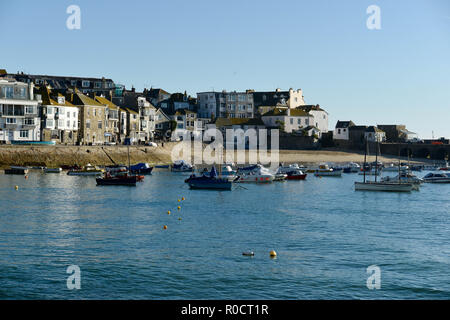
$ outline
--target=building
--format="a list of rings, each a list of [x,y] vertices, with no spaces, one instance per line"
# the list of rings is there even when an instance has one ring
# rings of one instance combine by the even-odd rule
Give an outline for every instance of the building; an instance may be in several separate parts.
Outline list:
[[[227,91],[217,92],[205,92],[197,93],[198,114],[199,118],[207,118],[212,119],[220,117],[223,118],[253,118],[255,115],[253,97],[252,91],[240,92],[225,92]]]
[[[109,100],[102,96],[94,96],[94,100],[101,104],[105,106],[105,142],[110,143],[118,143],[121,141],[120,137],[119,118],[119,114],[120,108],[113,103]]]
[[[79,113],[79,108],[75,106],[66,100],[65,96],[60,93],[51,90],[46,86],[42,86],[39,91],[41,98],[41,141],[54,141],[58,143],[69,144],[76,144],[78,137]]]
[[[162,138],[169,138],[171,137],[167,135],[171,132],[171,121],[172,121],[171,117],[166,114],[161,108],[157,109],[157,110],[155,114],[155,137]]]
[[[131,143],[135,144],[138,140],[139,124],[139,113],[129,108],[125,108],[126,112],[127,119],[126,124],[127,133],[126,134],[126,138],[129,138]]]
[[[178,110],[186,109],[187,110],[195,111],[196,107],[196,100],[189,96],[185,93],[176,93],[172,94],[169,98],[161,101],[157,105],[157,107],[162,109],[166,114],[174,114]]]
[[[171,94],[164,90],[159,88],[151,88],[149,89],[150,90],[144,89],[143,94],[146,99],[153,105],[156,106],[161,102],[170,98]]]
[[[296,108],[306,112],[312,116],[313,116],[314,120],[311,124],[320,130],[321,134],[328,132],[329,118],[328,112],[323,109],[318,104],[316,105],[302,105]]]
[[[344,140],[348,141],[350,136],[349,130],[350,128],[351,127],[356,125],[351,121],[338,121],[336,124],[333,135],[333,140]]]
[[[365,136],[365,140],[371,142],[385,142],[386,140],[386,133],[382,130],[380,129],[375,126],[370,126],[366,129]]]
[[[247,91],[252,92],[254,101],[254,106],[257,111],[261,106],[270,106],[274,107],[282,105],[292,109],[305,105],[303,93],[301,89],[295,90],[291,88],[287,91],[283,91],[279,88],[274,91],[256,92],[252,90]]]
[[[40,130],[40,121],[38,103],[39,96],[35,98],[34,89],[34,84],[21,82],[3,77],[0,81],[0,143],[7,143],[13,141],[39,141],[41,137]]]
[[[352,147],[355,148],[359,149],[364,148],[365,143],[366,143],[365,139],[366,133],[368,126],[364,125],[353,125],[348,128],[349,130],[349,140]]]
[[[113,80],[102,77],[103,78],[80,77],[62,76],[40,75],[23,74],[23,73],[12,74],[8,74],[8,76],[25,83],[33,83],[37,86],[49,85],[52,89],[64,94],[70,88],[77,88],[84,94],[91,94],[102,95],[106,97],[111,97],[115,89],[115,85]]]
[[[119,140],[122,144],[125,140],[126,137],[127,139],[127,113],[126,109],[122,108],[119,107]]]
[[[182,130],[186,130],[192,132],[196,129],[196,121],[197,115],[194,111],[186,110],[188,109],[184,109],[180,110],[177,110],[172,117],[173,120],[177,122],[175,130],[177,131]]]
[[[261,116],[261,118],[266,127],[275,127],[279,128],[286,133],[292,133],[300,130],[314,124],[314,117],[306,112],[300,109],[279,108],[275,108]]]
[[[147,101],[145,97],[137,97],[137,100],[139,117],[140,121],[139,122],[138,141],[144,142],[148,142],[154,138],[155,128],[155,121],[156,109],[151,103]]]
[[[106,106],[87,96],[82,93],[77,89],[69,90],[66,98],[69,102],[79,108],[79,126],[77,143],[84,145],[104,144],[106,140],[105,138],[106,128]]]

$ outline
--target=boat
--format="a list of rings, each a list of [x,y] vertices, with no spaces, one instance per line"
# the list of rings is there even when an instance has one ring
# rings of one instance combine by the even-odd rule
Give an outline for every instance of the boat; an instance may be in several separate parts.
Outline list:
[[[340,177],[342,173],[342,169],[336,169],[328,168],[330,167],[326,164],[321,164],[317,170],[314,173],[315,176],[329,176]]]
[[[153,167],[150,167],[148,163],[138,163],[138,164],[130,166],[130,172],[133,173],[143,175],[151,174]]]
[[[44,171],[46,173],[60,173],[62,172],[62,168],[58,167],[60,168],[45,168]]]
[[[394,182],[407,183],[411,183],[413,186],[413,190],[419,190],[420,185],[424,182],[424,180],[409,172],[401,171],[400,174],[394,177],[387,176],[382,178],[380,182]]]
[[[438,168],[439,171],[449,171],[450,169],[450,167],[447,161],[445,164],[445,165]]]
[[[375,174],[375,181],[366,181],[366,170],[363,170],[363,173],[364,177],[363,182],[354,182],[355,191],[370,191],[403,192],[411,192],[413,188],[413,183],[404,183],[398,180],[396,181],[377,181],[378,172],[380,167],[378,160],[378,148],[377,148],[376,157],[376,161],[372,164],[374,164]],[[367,164],[368,142],[366,139],[366,147],[364,161],[363,169],[367,169],[368,168]],[[377,140],[377,147],[379,142]]]
[[[237,176],[237,172],[235,170],[234,171],[230,165],[225,165],[223,166],[222,167],[221,174],[220,174],[222,178],[225,178],[229,180],[229,181],[233,181],[235,180]]]
[[[423,178],[424,182],[429,183],[450,183],[450,173],[442,173],[438,172],[440,173],[429,173],[425,176]]]
[[[239,174],[239,178],[235,181],[238,182],[242,182],[261,183],[269,183],[275,180],[275,175],[271,174],[270,171],[261,165],[258,164],[256,169],[252,171],[245,173]]]
[[[223,178],[219,177],[216,170],[214,166],[213,166],[209,175],[204,174],[200,176],[191,175],[186,181],[191,189],[200,189],[221,190],[232,190],[232,182],[227,179],[229,178]]]
[[[382,171],[383,170],[385,172],[398,172],[399,170],[401,171],[405,171],[409,170],[409,167],[407,165],[403,165],[397,166],[399,165],[390,164],[390,165],[383,167]]]
[[[27,174],[29,171],[28,167],[12,166],[8,169],[5,169],[4,172],[6,174],[23,175]]]
[[[193,170],[193,166],[185,161],[184,160],[180,160],[174,162],[171,169],[174,172],[192,172]]]
[[[136,182],[139,181],[139,176],[135,175],[129,175],[128,172],[120,172],[114,175],[109,172],[105,172],[103,177],[96,178],[97,185],[113,185],[132,186],[136,186]]]
[[[287,179],[288,175],[283,173],[275,173],[274,176],[274,180],[272,181],[285,181]]]
[[[252,165],[244,167],[238,168],[237,172],[241,174],[247,174],[257,170],[261,167],[260,166],[259,164],[254,164],[256,165]]]
[[[286,180],[305,180],[307,174],[303,173],[304,172],[300,169],[306,167],[301,167],[296,164],[290,164],[292,165],[284,166],[280,166],[277,170],[276,174],[286,174]]]
[[[84,168],[71,170],[67,172],[67,175],[76,176],[96,176],[100,175],[105,171],[103,170],[91,165],[92,164],[87,164]]]
[[[349,162],[346,166],[343,167],[343,173],[355,173],[360,171],[361,170],[361,166],[357,163],[353,162]]]

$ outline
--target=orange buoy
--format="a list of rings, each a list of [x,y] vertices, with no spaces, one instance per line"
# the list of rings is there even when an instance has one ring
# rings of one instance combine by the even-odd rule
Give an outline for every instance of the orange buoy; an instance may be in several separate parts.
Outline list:
[[[166,224],[165,226],[164,224],[163,229],[166,230],[167,228]]]

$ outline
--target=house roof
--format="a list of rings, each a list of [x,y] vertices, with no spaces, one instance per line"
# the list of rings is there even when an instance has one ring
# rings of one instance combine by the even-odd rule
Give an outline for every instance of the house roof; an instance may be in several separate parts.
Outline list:
[[[126,111],[131,114],[137,114],[139,113],[129,108],[125,108]]]
[[[180,110],[175,110],[177,111],[173,114],[176,115],[182,115],[191,114],[195,114],[196,112],[186,109],[178,109]]]
[[[298,107],[297,108],[297,109],[301,109],[309,113],[311,111],[322,111],[327,112],[318,105],[303,105]]]
[[[215,122],[213,123],[217,126],[215,127],[220,127],[236,125],[259,125],[264,126],[264,125],[263,121],[259,118],[216,118]]]
[[[156,112],[157,113],[161,114],[163,116],[168,120],[170,120],[170,117],[160,108],[158,108]]]
[[[86,105],[91,106],[95,106],[104,107],[104,105],[87,96],[83,94],[77,89],[76,88],[74,93],[70,95],[71,97],[71,103],[78,106],[82,106]]]
[[[287,116],[288,114],[288,109],[286,108],[274,108],[274,109],[267,112],[268,113],[263,114],[263,117],[272,116]],[[295,108],[297,109],[289,109],[291,118],[292,117],[312,117],[312,116],[303,110],[299,109]]]
[[[351,121],[338,121],[335,127],[336,128],[348,128],[356,125]]]
[[[118,109],[119,107],[109,100],[104,97],[100,96],[95,96],[95,100],[100,103],[107,106],[112,109]]]
[[[64,98],[64,103],[62,104],[58,102],[58,97],[64,97],[61,93],[53,92],[48,88],[45,86],[39,88],[39,94],[41,94],[42,104],[44,105],[65,106],[74,107],[74,105],[65,99]]]
[[[304,128],[301,128],[301,130],[306,131],[312,130],[313,129],[319,131],[321,130],[315,126],[310,125]]]

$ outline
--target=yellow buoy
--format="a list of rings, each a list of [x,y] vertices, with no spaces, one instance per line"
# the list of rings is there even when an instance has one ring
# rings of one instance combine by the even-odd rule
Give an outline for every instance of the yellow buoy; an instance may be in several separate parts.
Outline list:
[[[271,250],[269,254],[270,254],[270,258],[271,256],[272,258],[277,256],[277,253],[273,250]]]
[[[179,210],[182,208],[179,206],[176,208]]]
[[[165,226],[164,224],[163,229],[166,230],[167,228],[166,224]]]
[[[167,210],[167,214],[170,215],[171,213],[170,209],[168,212]]]
[[[16,190],[20,189],[19,188],[16,184],[15,189]]]
[[[182,200],[178,199],[178,203],[179,202]]]

